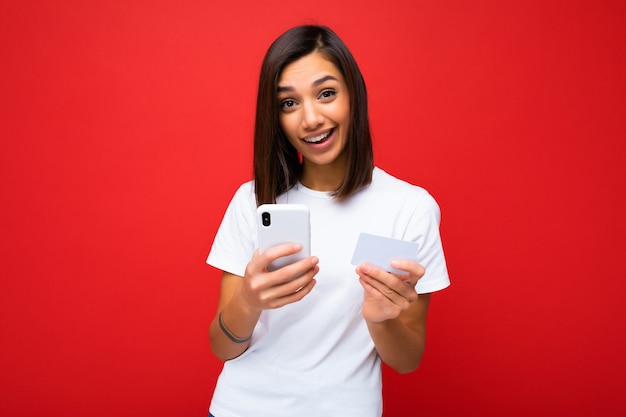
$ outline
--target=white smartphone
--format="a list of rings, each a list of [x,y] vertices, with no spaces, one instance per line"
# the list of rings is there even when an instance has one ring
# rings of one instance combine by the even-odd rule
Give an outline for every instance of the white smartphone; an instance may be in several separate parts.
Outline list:
[[[268,267],[268,271],[272,271],[307,257],[310,256],[310,212],[307,206],[298,204],[263,204],[257,208],[257,224],[259,248],[259,254],[271,247],[286,243],[297,243],[302,246],[302,250],[295,254],[279,258],[272,262]]]

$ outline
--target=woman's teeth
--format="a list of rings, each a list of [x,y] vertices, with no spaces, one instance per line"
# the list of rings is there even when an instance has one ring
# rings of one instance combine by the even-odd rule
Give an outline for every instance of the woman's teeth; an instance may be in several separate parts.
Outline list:
[[[313,137],[303,139],[308,143],[316,143],[320,142],[328,137],[332,132],[332,130],[331,130]]]

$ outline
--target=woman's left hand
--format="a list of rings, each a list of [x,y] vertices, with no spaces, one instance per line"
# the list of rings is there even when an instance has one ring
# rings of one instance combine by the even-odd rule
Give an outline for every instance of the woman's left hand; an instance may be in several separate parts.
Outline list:
[[[360,265],[356,268],[356,272],[359,276],[359,280],[364,289],[364,301],[362,309],[362,314],[367,321],[380,322],[398,318],[402,312],[407,310],[411,304],[418,300],[418,295],[415,289],[417,282],[425,273],[424,267],[416,262],[408,260],[393,260],[392,267],[406,272],[406,274],[393,274],[382,269],[366,263]]]

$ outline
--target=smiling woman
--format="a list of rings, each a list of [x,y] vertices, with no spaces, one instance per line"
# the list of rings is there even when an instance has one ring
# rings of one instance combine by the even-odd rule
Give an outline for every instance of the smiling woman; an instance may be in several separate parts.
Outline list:
[[[212,357],[205,329],[217,309],[221,270],[202,265],[235,187],[251,178],[253,129],[260,67],[266,50],[283,29],[306,22],[328,23],[350,47],[366,78],[376,165],[400,178],[426,187],[442,206],[442,235],[454,288],[432,295],[428,313],[428,349],[418,372],[403,376],[383,367],[384,417],[478,415],[482,417],[626,416],[626,339],[625,335],[626,251],[626,140],[626,0],[531,1],[358,1],[285,2],[281,1],[22,1],[0,1],[0,137],[1,218],[0,224],[0,417],[50,416],[205,416],[222,361]],[[359,323],[364,291],[353,268],[335,269],[350,249],[353,224],[385,234],[380,223],[386,193],[362,200],[372,189],[363,188],[343,201],[300,184],[298,153],[285,138],[270,143],[291,156],[284,172],[276,152],[259,153],[257,181],[273,169],[269,186],[291,185],[265,201],[311,197],[313,253],[320,261],[315,286],[301,302],[265,312],[244,355],[232,361],[256,369],[252,359],[272,339],[279,347],[261,384],[246,375],[237,382],[248,392],[284,389],[285,402],[298,387],[275,387],[277,370],[287,383],[305,380],[315,407],[331,407],[320,388],[335,389],[326,375],[316,378],[327,361],[313,362],[307,352],[340,340],[327,358],[353,347],[337,337],[348,314]],[[298,30],[279,41],[261,85],[259,133],[266,139],[282,135],[277,87],[283,67],[311,54]],[[348,58],[324,36],[323,55],[340,69],[351,98],[348,150],[356,140],[367,149],[363,87]],[[250,231],[243,216],[231,235],[234,255],[244,253],[236,265],[246,266],[255,250],[237,248],[241,235]],[[241,340],[247,337],[227,308],[222,323]],[[254,210],[256,194],[250,193],[237,210]],[[361,220],[369,205],[381,211],[367,222]],[[418,288],[435,269],[432,260],[421,260],[427,271]],[[348,180],[371,173],[365,162]],[[395,204],[406,188],[395,189],[388,205]],[[280,319],[291,320],[287,330],[276,332]],[[338,208],[323,218],[318,209],[325,206]],[[322,319],[325,308],[335,320]],[[380,178],[374,169],[373,187]]]
[[[309,188],[320,191],[333,191],[337,189],[344,175],[347,161],[346,150],[347,133],[350,125],[350,102],[348,89],[343,77],[337,68],[320,53],[314,52],[285,67],[278,83],[278,99],[281,111],[279,117],[282,131],[291,145],[303,156],[303,172],[300,182]]]
[[[342,110],[349,112],[349,120],[341,125],[338,133],[344,136],[345,149],[335,155],[344,152],[344,169],[340,172],[340,166],[333,166],[341,178],[339,185],[332,188],[332,194],[340,200],[348,197],[354,192],[371,181],[373,158],[365,82],[354,58],[342,40],[330,30],[319,30],[319,26],[301,26],[288,31],[281,36],[270,46],[262,65],[258,91],[254,146],[255,150],[254,163],[256,199],[258,204],[275,202],[277,196],[294,186],[301,179],[303,166],[296,146],[287,146],[285,123],[296,118],[288,117],[292,110],[304,107],[305,115],[309,122],[299,112],[302,123],[310,123],[310,117],[316,118],[315,124],[319,124],[319,118],[327,116],[320,112],[321,108],[347,106]],[[302,131],[293,137],[314,137],[325,133],[324,129],[331,127],[339,121],[325,120],[321,126],[299,126]],[[294,92],[300,95],[307,93],[308,97],[293,96]],[[316,66],[309,69],[309,62]],[[287,123],[293,130],[293,122]],[[311,109],[313,103],[319,104]],[[335,110],[332,117],[337,117]]]
[[[260,78],[254,147],[255,179],[242,185],[230,203],[212,247],[207,262],[223,272],[217,311],[210,328],[212,352],[225,362],[209,409],[216,417],[268,414],[275,416],[316,416],[322,414],[361,417],[379,417],[382,412],[381,362],[403,374],[417,369],[424,351],[426,318],[431,293],[450,285],[439,233],[439,207],[425,190],[402,181],[373,166],[372,146],[369,128],[365,84],[352,55],[342,41],[325,26],[299,26],[285,33],[274,42],[265,57]],[[302,246],[291,242],[265,249],[261,254],[257,249],[256,206],[266,203],[303,204],[310,210],[312,255],[270,272],[267,265],[279,258],[300,252]],[[351,254],[361,232],[416,242],[418,248],[410,259],[395,259],[392,263],[396,273],[365,263],[352,267]]]

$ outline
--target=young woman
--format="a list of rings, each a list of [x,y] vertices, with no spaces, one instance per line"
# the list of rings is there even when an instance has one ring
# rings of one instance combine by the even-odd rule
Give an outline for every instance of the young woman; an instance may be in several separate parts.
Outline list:
[[[327,27],[302,25],[286,32],[271,45],[263,61],[259,86],[254,145],[254,181],[243,184],[235,193],[216,236],[207,262],[223,271],[218,309],[209,331],[214,354],[225,362],[209,410],[216,417],[287,416],[379,417],[382,413],[381,360],[402,374],[417,369],[424,351],[426,319],[430,293],[450,285],[439,233],[440,210],[432,197],[423,189],[399,180],[373,165],[365,84],[355,61],[345,44]],[[283,244],[258,254],[256,230],[256,207],[262,203],[307,204],[311,214],[311,256],[272,272],[267,271],[268,264],[277,258],[299,252],[298,244]],[[393,274],[369,264],[351,266],[351,258],[360,232],[418,242],[417,262],[403,259],[394,260],[393,267],[406,273]]]

